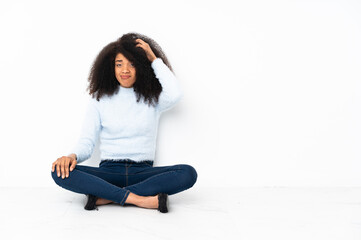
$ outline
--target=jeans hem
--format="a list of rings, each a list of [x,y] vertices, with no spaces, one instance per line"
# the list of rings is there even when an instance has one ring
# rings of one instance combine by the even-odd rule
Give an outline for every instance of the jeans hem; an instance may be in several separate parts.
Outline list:
[[[123,198],[120,203],[120,205],[124,206],[125,202],[128,197],[130,193],[130,192],[131,191],[127,190]]]

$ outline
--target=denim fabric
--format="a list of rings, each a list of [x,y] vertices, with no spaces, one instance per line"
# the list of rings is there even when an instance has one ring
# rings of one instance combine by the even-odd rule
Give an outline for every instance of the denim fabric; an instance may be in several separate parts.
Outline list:
[[[167,166],[153,167],[153,161],[147,161],[137,162],[127,159],[123,160],[103,160],[99,163],[99,167],[93,167],[81,165],[76,165],[75,169],[69,173],[68,178],[63,178],[57,176],[57,171],[51,172],[52,177],[57,184],[63,188],[77,193],[90,194],[119,203],[120,205],[124,205],[127,198],[130,192],[142,196],[154,196],[160,193],[166,193],[170,195],[183,191],[192,187],[195,183],[197,179],[197,172],[191,165],[180,164],[172,166]]]

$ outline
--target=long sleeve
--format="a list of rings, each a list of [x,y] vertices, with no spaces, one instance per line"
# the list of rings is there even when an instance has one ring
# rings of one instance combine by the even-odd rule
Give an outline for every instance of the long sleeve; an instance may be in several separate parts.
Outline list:
[[[91,157],[96,142],[98,138],[101,126],[100,120],[100,116],[99,111],[97,107],[98,102],[92,98],[88,104],[80,136],[78,143],[74,147],[71,152],[77,154],[77,162],[79,163],[84,161]]]
[[[182,98],[183,94],[178,80],[170,69],[164,63],[161,58],[156,58],[151,65],[157,78],[162,86],[162,91],[159,97],[159,101],[157,107],[157,109],[161,112],[168,110],[175,106],[178,101]]]

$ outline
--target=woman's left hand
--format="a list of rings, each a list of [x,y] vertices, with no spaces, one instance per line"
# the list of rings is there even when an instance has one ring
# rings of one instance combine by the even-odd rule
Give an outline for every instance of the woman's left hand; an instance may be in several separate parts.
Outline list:
[[[152,62],[156,59],[156,57],[148,43],[147,43],[144,41],[140,39],[137,39],[135,40],[137,44],[136,47],[140,47],[144,50],[149,61]]]

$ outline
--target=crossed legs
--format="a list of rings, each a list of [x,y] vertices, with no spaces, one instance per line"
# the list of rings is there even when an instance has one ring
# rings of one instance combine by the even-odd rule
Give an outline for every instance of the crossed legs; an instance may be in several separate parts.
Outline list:
[[[109,164],[104,164],[100,168],[87,166],[77,165],[74,170],[70,173],[68,178],[63,179],[56,176],[56,171],[52,172],[52,176],[55,182],[60,186],[68,190],[79,193],[96,195],[98,198],[96,205],[102,205],[112,203],[119,203],[120,205],[131,204],[141,207],[148,208],[157,208],[158,204],[157,194],[162,192],[171,195],[185,190],[193,186],[197,178],[197,174],[194,168],[188,165],[181,164],[172,166],[158,167],[153,167],[146,164],[122,163],[113,163]]]

